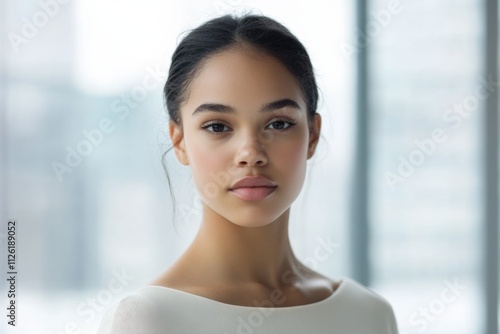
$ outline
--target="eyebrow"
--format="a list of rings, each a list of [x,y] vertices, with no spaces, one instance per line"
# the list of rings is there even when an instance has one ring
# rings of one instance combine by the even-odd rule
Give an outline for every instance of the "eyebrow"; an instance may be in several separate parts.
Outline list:
[[[236,114],[236,111],[234,107],[226,105],[213,103],[206,103],[202,104],[195,109],[192,115],[194,116],[199,113],[206,112],[215,112],[231,114]],[[286,107],[291,107],[295,109],[301,110],[301,109],[298,103],[291,99],[286,98],[265,104],[258,111],[262,113],[268,112]]]

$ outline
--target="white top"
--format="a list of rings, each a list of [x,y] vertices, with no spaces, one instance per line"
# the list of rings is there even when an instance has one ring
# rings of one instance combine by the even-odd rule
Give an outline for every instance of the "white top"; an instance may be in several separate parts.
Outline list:
[[[105,312],[97,334],[182,334],[305,334],[309,333],[320,334],[397,334],[398,330],[393,310],[388,301],[370,289],[349,278],[343,278],[336,290],[326,299],[310,304],[296,306],[280,307],[239,306],[221,302],[179,290],[158,286],[145,286],[114,304]],[[276,305],[283,301],[284,295],[271,295],[267,305]]]

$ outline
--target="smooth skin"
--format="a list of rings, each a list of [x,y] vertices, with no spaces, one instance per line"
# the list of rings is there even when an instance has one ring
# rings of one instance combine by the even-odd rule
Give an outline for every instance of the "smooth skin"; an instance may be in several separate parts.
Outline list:
[[[181,127],[170,120],[169,130],[176,156],[180,163],[190,167],[195,185],[203,204],[202,224],[192,243],[179,259],[164,273],[150,284],[172,288],[228,304],[254,307],[256,302],[273,300],[272,307],[281,307],[303,305],[320,301],[330,296],[337,288],[339,284],[301,264],[292,251],[288,234],[290,207],[301,191],[305,178],[307,160],[313,156],[319,137],[322,117],[316,113],[313,121],[308,122],[306,103],[301,90],[293,75],[276,59],[249,46],[239,45],[212,56],[206,60],[187,90],[187,98],[181,106]],[[259,174],[277,183],[276,191],[260,201],[244,201],[229,191],[230,186],[241,177]],[[283,100],[289,101],[270,108],[265,112],[259,112],[264,105]],[[205,104],[215,104],[225,106],[198,108]],[[234,113],[223,112],[229,109]]]

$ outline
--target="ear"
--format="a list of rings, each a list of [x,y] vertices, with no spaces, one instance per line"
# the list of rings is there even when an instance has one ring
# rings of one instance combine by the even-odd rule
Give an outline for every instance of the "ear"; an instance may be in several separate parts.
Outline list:
[[[175,123],[174,121],[170,120],[169,123],[169,133],[171,140],[173,144],[173,148],[176,156],[180,163],[186,166],[189,165],[189,162],[185,147],[184,134],[181,126]]]
[[[309,143],[308,150],[307,159],[310,159],[313,155],[314,153],[319,140],[321,128],[321,116],[318,112],[314,114],[314,119],[312,123],[309,128]]]

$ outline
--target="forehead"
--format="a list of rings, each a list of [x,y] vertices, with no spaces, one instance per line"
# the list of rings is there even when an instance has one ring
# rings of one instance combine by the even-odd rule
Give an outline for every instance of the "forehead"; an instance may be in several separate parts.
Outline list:
[[[209,57],[201,66],[189,87],[184,109],[192,110],[202,103],[225,103],[236,106],[249,107],[260,106],[265,103],[285,98],[290,98],[297,102],[304,111],[306,109],[301,90],[296,79],[279,60],[267,54],[248,47],[235,47]]]

